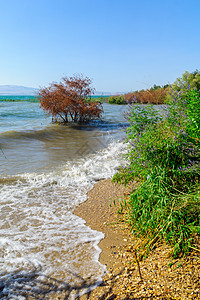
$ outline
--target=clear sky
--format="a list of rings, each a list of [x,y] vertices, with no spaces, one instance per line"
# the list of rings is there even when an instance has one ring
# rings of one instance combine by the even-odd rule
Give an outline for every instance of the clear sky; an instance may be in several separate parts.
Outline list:
[[[59,81],[64,75],[69,76],[75,73],[81,73],[92,78],[94,87],[99,91],[122,92],[151,87],[154,83],[160,85],[171,83],[186,70],[191,72],[200,68],[200,0],[75,0],[0,0],[0,85],[8,84],[35,87],[43,87],[54,81]]]

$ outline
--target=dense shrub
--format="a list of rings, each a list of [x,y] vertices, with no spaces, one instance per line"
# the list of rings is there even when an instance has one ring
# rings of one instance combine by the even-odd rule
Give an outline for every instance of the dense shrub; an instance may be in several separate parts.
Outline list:
[[[125,100],[128,104],[135,103],[136,102],[135,93],[136,92],[130,92],[124,95]]]
[[[110,96],[108,99],[108,103],[111,104],[119,104],[117,105],[127,104],[123,95],[119,95],[117,96]]]
[[[91,81],[88,77],[84,77],[80,75],[76,75],[68,78],[64,77],[60,83],[52,83],[49,87],[40,89],[39,96],[41,107],[54,117],[59,117],[62,122],[67,123],[70,121],[77,123],[84,123],[94,119],[100,118],[103,110],[100,102],[94,102],[91,98],[91,94],[93,94],[94,90],[91,85]]]
[[[180,92],[181,93],[183,98],[184,94],[187,94],[189,90],[195,90],[199,92],[200,95],[200,71],[197,70],[195,71],[191,73],[187,71],[184,72],[182,76],[182,77],[176,79],[174,83],[169,86],[168,91],[169,91],[166,98],[166,102],[169,102],[174,101],[174,96],[179,97]]]
[[[130,126],[127,131],[127,141],[129,144],[129,148],[127,156],[128,163],[128,167],[122,169],[113,178],[114,181],[127,183],[133,180],[140,182],[139,187],[130,195],[129,206],[129,220],[132,225],[133,231],[138,235],[149,239],[148,245],[151,246],[158,240],[164,240],[174,246],[174,255],[176,256],[189,250],[193,243],[200,233],[200,189],[199,185],[200,175],[200,141],[200,99],[199,94],[195,89],[191,89],[184,93],[174,93],[172,100],[163,116],[150,105],[133,105],[128,117],[130,122]]]
[[[155,104],[161,104],[165,103],[166,98],[168,90],[167,88],[161,88],[153,89],[153,88],[149,90],[148,89],[146,90],[137,91],[132,93],[125,94],[124,97],[127,103],[141,103],[146,104],[150,103]]]
[[[174,91],[183,92],[187,92],[189,88],[194,89],[196,89],[198,92],[200,89],[200,71],[198,70],[193,71],[195,72],[190,72],[186,71],[184,72],[181,78],[177,78],[175,82],[172,85],[172,90]]]

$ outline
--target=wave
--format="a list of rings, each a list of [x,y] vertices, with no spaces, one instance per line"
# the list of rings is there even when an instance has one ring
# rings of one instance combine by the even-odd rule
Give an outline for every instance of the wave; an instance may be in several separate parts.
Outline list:
[[[105,267],[99,263],[98,258],[100,251],[97,245],[103,237],[102,233],[92,230],[86,226],[84,221],[73,214],[75,207],[80,203],[86,200],[87,191],[92,188],[93,184],[98,180],[112,177],[116,170],[121,164],[122,153],[126,152],[125,145],[120,141],[112,143],[105,149],[95,154],[89,155],[88,157],[78,159],[74,162],[66,162],[64,166],[59,166],[53,171],[41,174],[35,173],[26,173],[13,176],[6,176],[1,179],[0,183],[1,187],[0,192],[0,203],[2,214],[0,231],[1,235],[0,242],[2,253],[0,260],[0,270],[2,274],[2,281],[6,283],[6,287],[11,286],[9,292],[11,295],[13,291],[12,287],[16,287],[18,278],[10,275],[17,273],[23,278],[23,274],[32,274],[33,270],[40,273],[40,276],[57,279],[66,283],[72,281],[78,284],[81,278],[90,278],[96,283],[101,278],[105,271]],[[71,274],[77,274],[76,278]],[[11,278],[14,283],[10,284]],[[32,280],[30,275],[29,282]],[[29,284],[25,281],[25,285]],[[19,286],[22,288],[23,284]]]
[[[82,182],[82,184],[87,185],[91,182],[105,178],[110,178],[122,162],[120,158],[122,154],[126,152],[126,146],[122,141],[111,142],[108,147],[95,154],[92,154],[84,158],[80,158],[73,162],[69,161],[63,166],[58,166],[58,168],[52,172],[40,174],[34,173],[28,173],[10,176],[5,176],[0,179],[0,184],[14,184],[20,182],[24,184],[25,183],[31,186],[37,186],[40,188],[51,185],[57,185],[65,187],[73,184]]]
[[[56,124],[51,124],[42,129],[41,129],[39,125],[37,130],[37,126],[34,130],[27,130],[25,129],[17,131],[15,130],[10,130],[3,132],[0,133],[0,138],[15,139],[36,139],[49,138],[53,138],[59,134],[63,134],[64,132],[68,132],[73,131],[73,135],[74,134],[79,131],[93,131],[106,132],[120,130],[125,129],[128,125],[128,123],[124,122],[117,123],[113,123],[105,121],[96,121],[92,122],[88,125],[79,125],[73,124],[65,126]]]
[[[54,130],[53,126],[49,126],[43,129],[29,130],[25,130],[19,131],[13,130],[7,131],[0,133],[0,137],[2,138],[13,139],[27,139],[25,138],[32,139],[38,139],[52,137],[53,139],[54,135],[57,135],[58,131],[59,130]]]

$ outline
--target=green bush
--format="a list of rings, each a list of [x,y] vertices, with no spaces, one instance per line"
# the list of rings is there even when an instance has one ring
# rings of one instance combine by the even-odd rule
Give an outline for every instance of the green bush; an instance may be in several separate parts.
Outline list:
[[[184,72],[181,78],[177,78],[175,82],[172,85],[172,90],[174,91],[178,91],[187,92],[189,88],[193,89],[200,90],[200,71],[198,70],[193,71],[195,72],[190,72],[186,71]]]
[[[155,241],[162,240],[166,241],[174,246],[174,256],[187,252],[200,232],[200,189],[199,185],[200,175],[199,169],[200,165],[199,143],[200,133],[200,100],[199,93],[195,90],[191,89],[184,93],[176,93],[173,100],[162,115],[151,106],[133,106],[129,114],[130,126],[127,131],[127,141],[129,145],[127,157],[128,163],[128,167],[122,169],[114,176],[113,181],[122,182],[126,184],[133,180],[140,182],[139,187],[130,195],[129,206],[129,220],[132,225],[133,231],[138,235],[149,239],[149,245],[153,245]]]
[[[124,96],[122,95],[118,95],[120,96],[110,96],[108,99],[108,103],[111,104],[119,104],[117,105],[127,104],[127,101],[126,103]]]

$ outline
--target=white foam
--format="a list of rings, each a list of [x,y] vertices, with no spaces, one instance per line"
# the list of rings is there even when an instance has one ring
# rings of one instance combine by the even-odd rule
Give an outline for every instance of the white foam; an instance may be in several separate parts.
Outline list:
[[[100,251],[98,244],[103,237],[103,233],[92,230],[85,225],[85,221],[73,214],[73,211],[78,204],[86,200],[86,192],[92,187],[96,180],[104,178],[111,178],[121,163],[120,158],[125,151],[123,142],[113,142],[109,147],[98,153],[82,159],[77,160],[74,164],[68,161],[64,167],[59,167],[52,172],[41,174],[25,174],[18,176],[14,182],[6,181],[0,191],[1,207],[2,213],[0,235],[1,233],[0,246],[2,250],[0,258],[0,272],[12,272],[16,270],[25,270],[28,272],[32,270],[41,270],[42,274],[45,274],[66,282],[71,280],[75,282],[81,280],[77,276],[71,275],[75,273],[82,277],[93,276],[97,282],[105,272],[105,267],[100,264],[98,260]]]

